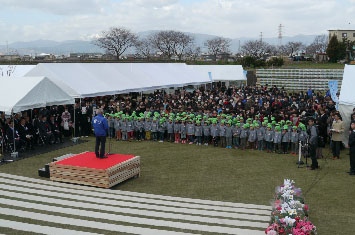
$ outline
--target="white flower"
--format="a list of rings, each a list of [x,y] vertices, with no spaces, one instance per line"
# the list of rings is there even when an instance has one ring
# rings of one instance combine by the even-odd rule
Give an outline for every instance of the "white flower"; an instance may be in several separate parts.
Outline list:
[[[287,216],[286,216],[284,220],[285,223],[290,226],[294,226],[293,225],[296,220],[291,218]]]

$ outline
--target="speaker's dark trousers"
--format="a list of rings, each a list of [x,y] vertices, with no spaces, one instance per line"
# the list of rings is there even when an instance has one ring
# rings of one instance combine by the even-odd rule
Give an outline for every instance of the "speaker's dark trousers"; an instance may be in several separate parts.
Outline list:
[[[105,148],[106,136],[96,136],[96,140],[95,151],[96,157],[98,157],[102,158],[105,154]],[[101,144],[100,152],[99,153],[99,148]]]

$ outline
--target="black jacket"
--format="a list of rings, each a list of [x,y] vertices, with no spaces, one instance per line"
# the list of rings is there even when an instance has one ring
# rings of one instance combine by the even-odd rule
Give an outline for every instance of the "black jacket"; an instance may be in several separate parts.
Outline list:
[[[19,125],[18,129],[18,133],[21,139],[26,140],[26,136],[29,135],[31,135],[29,129],[25,126]]]
[[[355,131],[353,130],[349,136],[349,140],[348,144],[350,147],[350,153],[355,153]]]

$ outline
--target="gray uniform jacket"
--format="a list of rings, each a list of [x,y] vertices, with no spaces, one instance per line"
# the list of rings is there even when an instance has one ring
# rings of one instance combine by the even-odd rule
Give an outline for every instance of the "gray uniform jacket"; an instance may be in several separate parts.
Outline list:
[[[151,124],[151,131],[154,132],[158,132],[158,122],[157,121],[153,121]]]
[[[288,131],[285,132],[287,133],[282,133],[282,142],[284,142],[285,143],[290,141],[290,136]]]
[[[257,129],[256,128],[257,140],[260,141],[264,140],[265,130],[261,128]]]
[[[255,142],[257,137],[256,135],[256,131],[254,128],[253,130],[249,130],[249,134],[248,139],[249,142]]]
[[[190,135],[194,135],[195,133],[194,134],[195,130],[195,125],[193,124],[187,124],[187,134]]]
[[[312,126],[310,129],[311,134],[309,142],[311,143],[309,144],[316,145],[314,146],[318,145],[318,135],[317,130],[315,126]]]
[[[134,126],[132,121],[128,121],[127,124],[127,132],[130,132],[134,130]]]
[[[209,125],[204,125],[203,128],[203,135],[206,136],[210,136],[211,128]]]
[[[233,136],[233,132],[232,127],[225,126],[227,127],[225,127],[226,133],[226,137],[232,137]]]
[[[270,130],[266,130],[264,137],[265,141],[270,142],[274,141],[273,140],[273,138],[274,132],[272,130],[268,131]]]
[[[174,125],[174,133],[180,133],[180,125],[182,124],[176,123]]]
[[[219,134],[219,126],[217,125],[212,125],[211,128],[211,132],[210,132],[212,137],[217,137]]]
[[[274,135],[273,142],[277,144],[281,143],[282,137],[282,136],[281,132],[275,132]]]
[[[181,138],[186,138],[186,125],[184,124],[180,124],[180,128]]]
[[[167,130],[169,134],[175,133],[174,132],[174,123],[172,123],[168,122],[167,125]]]
[[[115,119],[115,122],[114,127],[116,131],[120,131],[121,129],[121,120],[119,120]]]
[[[219,128],[219,136],[221,137],[226,136],[226,126],[219,126],[218,130]]]
[[[195,136],[202,136],[203,129],[202,126],[195,126]]]
[[[146,131],[150,131],[151,129],[151,121],[145,121],[144,124],[144,130]]]
[[[137,131],[142,131],[144,126],[144,122],[140,121],[136,122],[136,127]]]
[[[161,124],[159,121],[158,130],[160,132],[164,132],[166,129],[166,122],[162,122]]]
[[[240,137],[241,138],[248,138],[249,130],[244,128],[241,130]]]
[[[233,136],[237,138],[241,137],[240,136],[241,128],[236,126],[233,126],[232,128]]]
[[[298,132],[291,132],[291,142],[293,143],[297,143],[299,140],[299,136]]]

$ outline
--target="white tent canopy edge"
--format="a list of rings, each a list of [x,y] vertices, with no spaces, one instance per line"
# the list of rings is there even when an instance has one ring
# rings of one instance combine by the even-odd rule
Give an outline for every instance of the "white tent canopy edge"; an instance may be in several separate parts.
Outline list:
[[[7,114],[16,113],[27,110],[36,108],[40,108],[48,106],[57,105],[74,104],[75,100],[61,88],[49,79],[45,77],[27,77],[26,79],[20,78],[16,78],[13,77],[9,78],[1,78],[0,80],[2,85],[0,87],[0,110]]]
[[[199,85],[213,82],[210,78],[186,65],[182,63],[74,63],[70,64],[39,64],[24,76],[46,76],[62,88],[74,98],[80,98],[121,94],[132,92],[139,92],[174,87],[181,87],[191,85]]]

